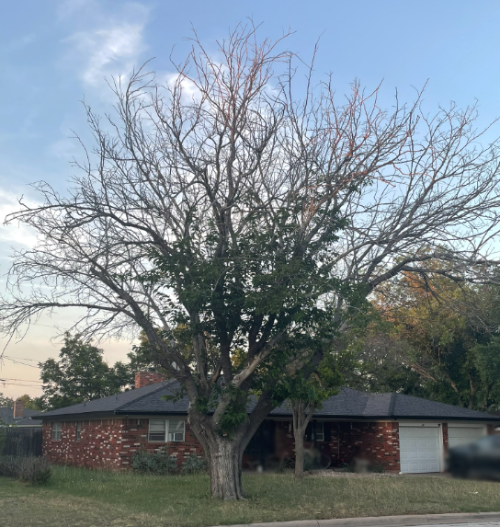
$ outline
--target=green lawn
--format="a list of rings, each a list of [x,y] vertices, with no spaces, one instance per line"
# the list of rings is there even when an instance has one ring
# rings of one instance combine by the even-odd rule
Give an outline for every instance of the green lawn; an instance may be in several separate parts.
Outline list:
[[[209,481],[207,476],[179,476],[163,477],[92,471],[57,467],[51,482],[47,487],[37,488],[0,477],[0,527],[59,526],[84,527],[195,526],[303,519],[383,515],[457,512],[500,511],[500,483],[464,481],[438,477],[409,476],[352,478],[344,477],[308,477],[297,483],[291,475],[244,474],[244,487],[249,499],[243,502],[224,502],[209,498]]]

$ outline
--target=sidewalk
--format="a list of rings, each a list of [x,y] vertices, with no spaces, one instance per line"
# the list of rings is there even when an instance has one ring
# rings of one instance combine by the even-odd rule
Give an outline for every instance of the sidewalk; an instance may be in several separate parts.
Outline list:
[[[472,527],[477,525],[494,526],[500,526],[500,512],[491,512],[487,513],[460,513],[417,515],[387,516],[337,519],[310,520],[279,522],[259,523],[235,525],[229,527],[372,527],[388,527],[411,526],[444,525],[452,526],[460,524],[468,524]]]

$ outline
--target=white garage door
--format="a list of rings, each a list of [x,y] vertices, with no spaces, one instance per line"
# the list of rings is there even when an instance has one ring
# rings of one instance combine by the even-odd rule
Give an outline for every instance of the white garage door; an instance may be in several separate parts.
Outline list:
[[[475,427],[467,426],[452,425],[448,424],[448,444],[450,448],[457,446],[468,444],[473,442],[481,437],[486,434],[486,430],[484,426],[479,426]]]
[[[440,471],[440,436],[438,427],[412,426],[399,426],[401,473],[428,473]]]

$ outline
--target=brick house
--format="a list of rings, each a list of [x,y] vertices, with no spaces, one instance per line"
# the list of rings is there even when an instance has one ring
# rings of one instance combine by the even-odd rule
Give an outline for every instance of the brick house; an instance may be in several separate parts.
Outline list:
[[[395,393],[370,394],[343,387],[339,394],[327,400],[316,413],[306,433],[306,448],[315,448],[330,458],[333,466],[361,457],[377,464],[386,470],[405,473],[439,472],[444,470],[444,458],[448,447],[466,443],[486,434],[491,434],[500,421],[498,416]],[[188,398],[166,401],[163,396],[174,395],[178,389],[176,381],[164,381],[154,372],[141,372],[136,375],[136,389],[112,396],[40,414],[36,417],[43,421],[43,454],[55,463],[94,468],[122,469],[129,467],[134,452],[140,450],[155,451],[166,448],[170,454],[176,456],[180,466],[187,455],[203,456],[203,451],[187,422]],[[244,457],[244,467],[251,468],[293,456],[294,445],[290,411],[285,402],[281,407],[274,409],[251,440]]]

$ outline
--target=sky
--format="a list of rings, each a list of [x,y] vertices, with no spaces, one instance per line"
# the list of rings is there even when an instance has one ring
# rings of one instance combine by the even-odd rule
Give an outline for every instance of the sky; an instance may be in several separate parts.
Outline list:
[[[69,161],[82,155],[75,133],[91,146],[82,106],[82,100],[102,115],[111,109],[113,98],[107,83],[113,77],[126,76],[135,68],[151,58],[150,68],[163,76],[172,73],[170,55],[179,60],[186,55],[194,28],[209,52],[216,52],[218,41],[239,23],[252,19],[262,37],[276,38],[291,30],[286,46],[305,60],[309,59],[318,40],[319,48],[315,64],[316,75],[331,74],[338,94],[347,93],[355,78],[370,90],[382,83],[381,102],[390,105],[397,88],[400,101],[413,101],[416,92],[428,82],[424,96],[425,109],[432,111],[453,101],[462,108],[478,101],[480,124],[485,125],[500,116],[500,31],[500,3],[496,0],[450,0],[409,2],[382,0],[265,0],[241,1],[165,0],[128,2],[120,0],[0,0],[0,270],[0,288],[4,287],[12,249],[32,246],[35,240],[33,233],[19,225],[2,226],[5,215],[17,209],[20,196],[35,203],[38,198],[30,184],[43,179],[63,193],[76,173]],[[0,367],[0,392],[13,398],[26,393],[35,396],[42,392],[37,363],[57,356],[61,343],[61,333],[72,325],[76,312],[66,311],[41,319],[29,329],[23,340],[9,343]],[[104,340],[100,344],[109,363],[125,359],[132,346],[130,341]],[[500,126],[493,126],[490,135],[500,135]],[[8,343],[0,337],[0,350]]]

